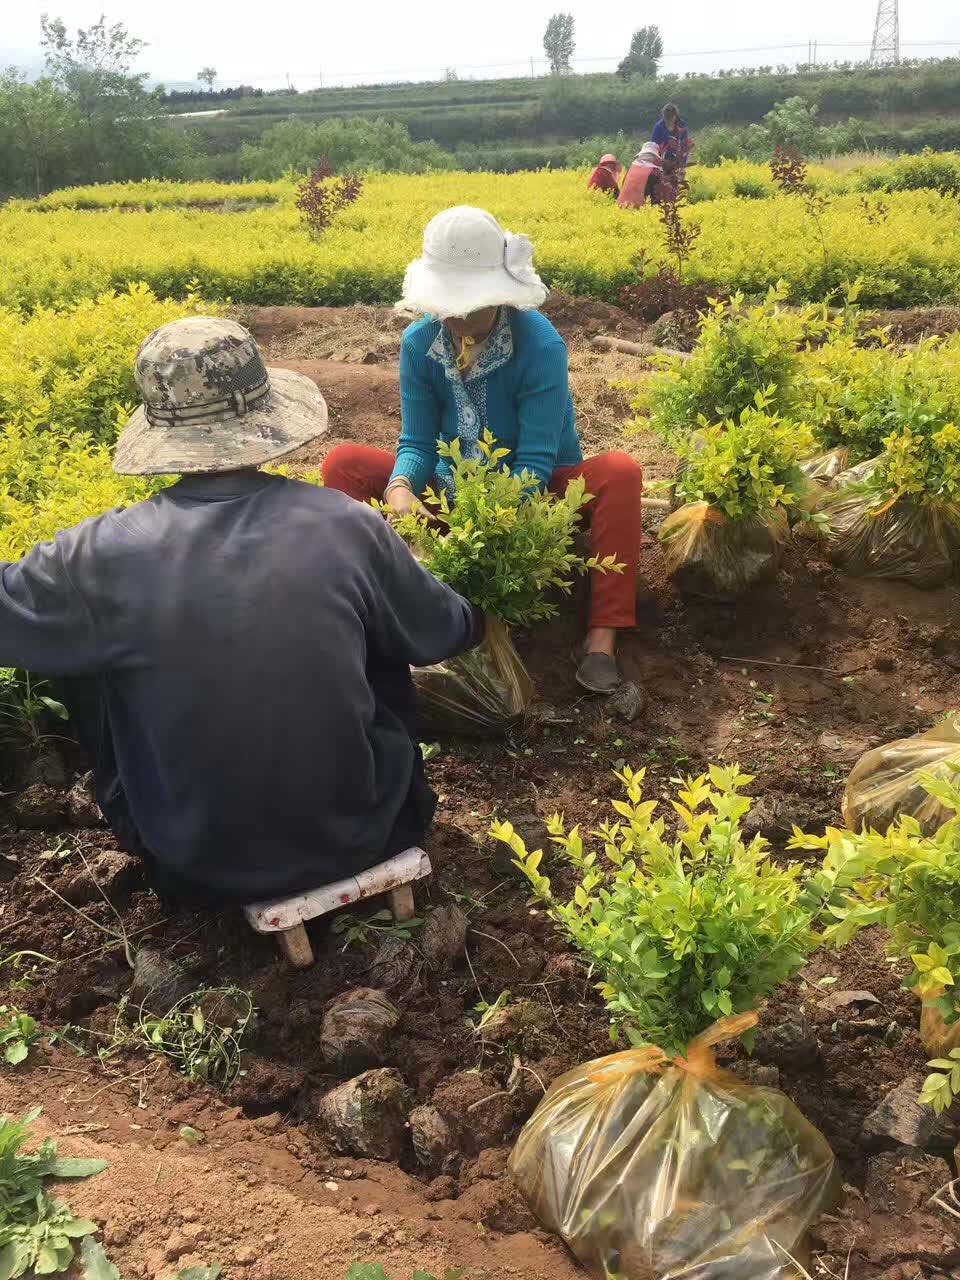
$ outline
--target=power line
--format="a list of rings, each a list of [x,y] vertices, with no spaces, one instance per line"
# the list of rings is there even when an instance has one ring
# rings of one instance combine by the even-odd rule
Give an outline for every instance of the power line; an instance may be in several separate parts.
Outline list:
[[[531,57],[483,64],[448,63],[444,67],[396,68],[341,72],[300,71],[288,75],[294,81],[322,79],[328,81],[366,77],[377,78],[434,74],[442,76],[448,66],[453,65],[464,71],[479,71],[532,66],[535,62],[547,67],[548,59]],[[767,46],[677,51],[662,54],[662,60],[682,58],[782,52],[810,49],[811,42]],[[899,42],[899,48],[960,48],[960,39]],[[228,73],[220,75],[219,79],[253,84],[287,79],[288,73],[278,73],[268,76],[239,76]],[[872,43],[867,41],[827,42],[816,41],[818,49],[872,49]],[[571,59],[575,65],[620,62],[622,54],[582,57]],[[880,4],[896,3],[896,0],[880,0]]]

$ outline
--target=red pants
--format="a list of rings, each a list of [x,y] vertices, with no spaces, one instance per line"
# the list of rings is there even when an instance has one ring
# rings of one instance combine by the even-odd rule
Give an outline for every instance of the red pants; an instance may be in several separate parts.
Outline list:
[[[641,523],[642,469],[635,460],[623,452],[610,452],[592,457],[577,465],[555,468],[549,484],[550,491],[562,496],[571,480],[582,476],[592,499],[583,510],[583,519],[589,525],[592,554],[603,559],[612,554],[624,567],[623,573],[592,573],[590,627],[629,628],[636,623],[636,583],[642,534]],[[324,460],[322,471],[325,484],[363,502],[382,497],[395,463],[394,454],[362,444],[342,444],[335,447]]]

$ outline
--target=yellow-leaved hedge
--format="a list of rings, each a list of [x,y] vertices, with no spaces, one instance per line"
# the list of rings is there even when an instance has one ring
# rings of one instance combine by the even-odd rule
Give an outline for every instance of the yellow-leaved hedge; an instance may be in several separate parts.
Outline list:
[[[31,306],[90,296],[143,279],[160,296],[183,297],[194,280],[202,296],[263,304],[389,303],[397,300],[406,264],[418,254],[425,222],[445,207],[465,203],[488,208],[508,229],[529,235],[535,244],[537,267],[550,285],[614,302],[622,286],[635,280],[632,264],[642,249],[652,264],[665,260],[657,209],[621,210],[602,193],[586,191],[584,174],[565,170],[509,175],[449,173],[368,177],[359,199],[342,212],[321,239],[308,236],[293,205],[285,202],[233,213],[192,208],[95,212],[67,209],[43,213],[19,207],[0,209],[0,303]],[[789,300],[822,299],[856,276],[862,280],[860,299],[864,305],[909,305],[960,297],[960,201],[930,191],[904,191],[885,196],[886,216],[866,220],[859,195],[836,195],[822,216],[825,250],[801,199],[779,195],[769,199],[720,198],[696,204],[684,215],[703,227],[685,276],[751,294],[762,293],[783,278]]]
[[[138,399],[133,374],[135,353],[143,338],[158,326],[186,315],[219,313],[222,309],[191,294],[182,302],[159,300],[145,284],[132,284],[126,290],[28,314],[0,307],[0,560],[18,559],[36,544],[86,517],[142,499],[157,487],[156,483],[118,476],[112,471],[110,446]]]

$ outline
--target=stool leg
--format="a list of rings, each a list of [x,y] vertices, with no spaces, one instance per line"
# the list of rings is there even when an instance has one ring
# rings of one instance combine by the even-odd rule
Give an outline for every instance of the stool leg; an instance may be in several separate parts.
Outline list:
[[[390,907],[396,923],[402,923],[415,917],[415,906],[412,885],[404,884],[390,891],[389,895]]]
[[[303,969],[311,966],[314,962],[314,954],[304,924],[299,924],[290,929],[275,934],[280,949],[289,962],[298,969]]]

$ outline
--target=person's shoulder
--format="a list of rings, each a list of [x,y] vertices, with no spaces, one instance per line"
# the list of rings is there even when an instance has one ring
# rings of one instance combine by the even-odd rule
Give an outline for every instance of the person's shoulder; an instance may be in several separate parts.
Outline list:
[[[441,325],[439,320],[426,316],[410,324],[404,331],[402,337],[402,345],[409,351],[424,353],[428,350],[438,335]]]

